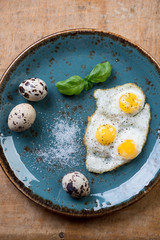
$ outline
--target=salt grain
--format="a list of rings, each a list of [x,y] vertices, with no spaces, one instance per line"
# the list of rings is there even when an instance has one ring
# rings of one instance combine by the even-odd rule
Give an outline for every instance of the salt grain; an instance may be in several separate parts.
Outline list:
[[[77,160],[77,155],[81,150],[81,139],[79,136],[80,132],[80,128],[79,128],[77,123],[72,121],[62,120],[58,120],[58,118],[56,122],[53,126],[53,128],[50,134],[49,139],[52,139],[44,149],[39,150],[37,154],[39,156],[37,157],[42,157],[44,163],[46,163],[50,165],[57,164],[63,166],[67,165],[68,166],[72,165],[73,166],[78,166],[79,164]]]

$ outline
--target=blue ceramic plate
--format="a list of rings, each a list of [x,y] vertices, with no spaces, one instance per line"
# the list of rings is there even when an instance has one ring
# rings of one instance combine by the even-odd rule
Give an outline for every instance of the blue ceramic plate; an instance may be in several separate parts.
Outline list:
[[[158,127],[160,116],[160,103],[159,99],[160,83],[160,70],[158,65],[152,57],[139,47],[121,37],[111,33],[105,33],[100,31],[86,30],[72,30],[51,35],[35,43],[18,56],[5,72],[1,80],[0,118],[1,126],[1,164],[3,169],[12,182],[27,196],[37,203],[55,212],[76,216],[92,216],[99,215],[120,209],[132,203],[146,193],[158,180],[160,172],[160,158],[158,158],[158,152],[160,155],[160,142],[158,138]],[[113,171],[99,175],[91,173],[86,170],[85,163],[86,150],[83,141],[85,131],[88,117],[92,115],[95,110],[95,101],[93,97],[94,90],[98,88],[104,89],[113,87],[126,83],[135,83],[142,88],[151,107],[151,114],[152,116],[148,138],[141,154],[133,161]],[[35,123],[29,130],[21,133],[16,133],[12,132],[8,129],[7,122],[8,115],[11,109],[16,105],[27,101],[20,96],[18,92],[18,86],[24,80],[33,77],[37,77],[43,79],[48,85],[49,92],[46,98],[38,103],[30,102],[36,110],[37,116]],[[105,82],[101,84],[97,84],[94,88],[88,91],[83,91],[79,96],[68,97],[60,94],[55,86],[55,82],[63,80],[73,75],[80,75],[82,78],[86,76],[96,64],[108,60],[112,66],[112,73],[109,79]],[[90,196],[78,200],[72,198],[62,189],[61,182],[62,177],[67,173],[77,170],[83,173],[89,180],[91,188],[91,192]]]

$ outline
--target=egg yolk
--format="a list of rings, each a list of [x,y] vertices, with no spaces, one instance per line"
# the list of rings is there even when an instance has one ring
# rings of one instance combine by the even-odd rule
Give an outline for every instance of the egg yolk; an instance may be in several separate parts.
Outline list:
[[[111,144],[114,140],[116,136],[116,130],[114,126],[109,124],[105,124],[107,125],[102,125],[97,129],[96,134],[96,138],[98,142],[102,145],[107,145]]]
[[[138,151],[135,145],[135,142],[132,140],[128,139],[126,140],[119,145],[117,149],[118,150],[118,154],[124,159],[129,160],[133,159],[138,155]]]
[[[138,98],[134,93],[127,93],[123,95],[122,95],[119,100],[119,106],[121,110],[128,114],[132,114],[138,110],[140,108],[141,104],[141,100],[139,99]]]

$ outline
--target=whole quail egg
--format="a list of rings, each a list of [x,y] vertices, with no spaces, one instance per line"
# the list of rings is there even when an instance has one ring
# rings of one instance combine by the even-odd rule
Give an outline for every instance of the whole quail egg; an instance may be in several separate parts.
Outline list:
[[[27,103],[23,103],[15,106],[11,111],[8,118],[8,125],[10,129],[11,130],[17,132],[21,132],[26,130],[31,127],[31,126],[34,122],[36,117],[36,113],[35,109],[29,104]]]
[[[29,78],[31,79],[24,80],[19,86],[19,93],[26,99],[32,101],[39,101],[43,99],[44,99],[48,92],[46,83],[42,80],[38,78]]]
[[[64,190],[69,193],[72,197],[79,198],[86,196],[88,196],[90,193],[90,189],[88,180],[82,173],[75,171],[77,172],[72,172],[65,175],[62,180],[62,185]]]

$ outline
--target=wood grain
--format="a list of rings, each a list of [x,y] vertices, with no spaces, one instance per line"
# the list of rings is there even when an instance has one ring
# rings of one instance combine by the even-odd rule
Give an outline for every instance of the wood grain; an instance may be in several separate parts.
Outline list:
[[[112,0],[45,0],[0,0],[0,75],[2,75],[6,68],[19,53],[35,41],[49,34],[66,29],[79,28],[94,28],[117,33],[126,37],[132,41],[140,45],[153,55],[160,62],[160,0],[118,0],[120,1]],[[5,240],[24,239],[37,239],[41,240],[64,239],[72,240],[79,239],[96,240],[117,239],[122,240],[152,239],[156,240],[160,238],[160,183],[149,193],[142,199],[133,205],[118,212],[98,218],[92,219],[75,219],[63,217],[49,212],[34,203],[28,199],[13,186],[0,168],[0,239]]]

